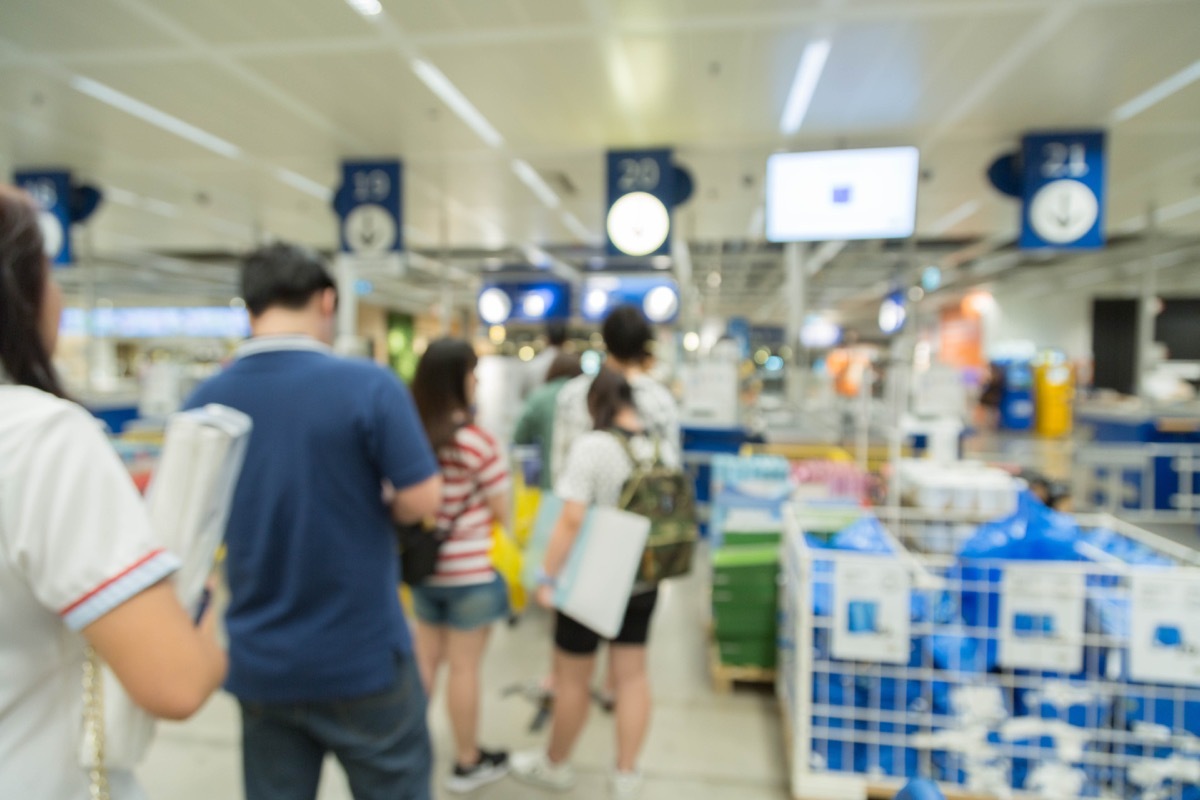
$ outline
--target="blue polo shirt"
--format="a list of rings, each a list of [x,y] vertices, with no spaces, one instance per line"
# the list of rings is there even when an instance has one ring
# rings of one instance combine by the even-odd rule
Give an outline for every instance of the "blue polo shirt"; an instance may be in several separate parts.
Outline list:
[[[266,337],[245,342],[231,367],[201,385],[185,404],[190,408],[218,402],[250,415],[253,426],[227,529],[227,575],[232,597],[226,620],[230,643],[230,670],[225,688],[244,702],[281,703],[347,699],[380,692],[392,685],[397,657],[411,657],[412,643],[398,598],[398,557],[390,510],[381,499],[384,479],[402,490],[435,476],[439,468],[407,389],[394,375],[369,361],[338,358],[327,347],[307,337]]]

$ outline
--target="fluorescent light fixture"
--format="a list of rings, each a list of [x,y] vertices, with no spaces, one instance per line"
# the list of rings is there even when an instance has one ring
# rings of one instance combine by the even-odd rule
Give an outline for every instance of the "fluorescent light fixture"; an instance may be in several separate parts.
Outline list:
[[[930,234],[935,236],[940,235],[953,228],[979,211],[981,204],[977,199],[965,203],[938,219],[930,228]]]
[[[765,234],[765,206],[760,204],[753,212],[747,231],[747,238],[753,241],[761,240]]]
[[[1162,208],[1157,211],[1155,217],[1157,222],[1163,222],[1172,221],[1200,211],[1200,195]]]
[[[180,211],[178,207],[170,203],[152,198],[143,198],[143,203],[142,207],[151,212],[169,218],[175,218],[180,215]]]
[[[279,168],[274,171],[275,177],[282,182],[298,190],[324,201],[332,200],[333,193],[331,189],[303,175],[287,169]]]
[[[239,159],[242,153],[241,149],[235,145],[173,116],[103,84],[81,76],[72,76],[69,81],[72,88],[80,92],[218,154],[233,159]]]
[[[119,187],[108,186],[103,189],[104,197],[116,203],[129,207],[147,211],[169,218],[176,218],[180,216],[180,210],[178,206],[161,200],[145,197]]]
[[[552,264],[552,259],[546,252],[536,245],[529,244],[522,247],[522,251],[529,263],[533,266],[539,268],[547,268]]]
[[[811,42],[805,47],[788,96],[780,123],[781,132],[786,136],[794,135],[801,127],[818,84],[831,49],[831,40],[823,38]]]
[[[415,75],[490,147],[501,147],[505,140],[500,134],[474,106],[450,81],[443,73],[429,62],[419,58],[414,58],[411,65]]]
[[[1117,123],[1126,121],[1148,109],[1175,93],[1200,79],[1200,59],[1187,67],[1120,106],[1112,113],[1112,122]]]
[[[521,159],[513,159],[512,168],[517,177],[530,188],[543,204],[552,209],[558,208],[561,204],[560,198],[528,162]]]
[[[383,11],[382,6],[379,0],[346,0],[347,4],[364,17],[374,17],[379,15]]]

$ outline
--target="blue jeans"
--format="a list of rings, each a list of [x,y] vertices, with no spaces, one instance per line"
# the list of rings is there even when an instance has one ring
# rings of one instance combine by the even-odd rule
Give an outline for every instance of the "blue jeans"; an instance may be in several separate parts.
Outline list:
[[[378,694],[348,700],[282,704],[241,703],[243,731],[243,769],[246,800],[314,800],[325,755],[331,752],[345,769],[354,800],[431,800],[432,749],[426,723],[426,698],[413,655],[397,656],[396,680],[391,687]]]

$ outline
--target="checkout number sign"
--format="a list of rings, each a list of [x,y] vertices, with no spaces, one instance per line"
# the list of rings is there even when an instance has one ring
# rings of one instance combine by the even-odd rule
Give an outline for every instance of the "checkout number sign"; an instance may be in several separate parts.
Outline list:
[[[628,151],[609,151],[607,160],[608,182],[608,211],[606,221],[608,255],[642,257],[668,254],[670,250],[671,219],[670,214],[674,191],[674,170],[669,149]]]
[[[47,171],[21,171],[14,174],[14,182],[33,197],[39,207],[39,224],[43,237],[45,252],[51,263],[57,266],[67,265],[72,262],[72,251],[70,237],[70,210],[71,176],[69,172],[61,170]]]
[[[1023,249],[1094,249],[1104,246],[1104,211],[1106,166],[1105,135],[1102,131],[1029,134],[1023,139],[1024,186],[1023,220],[1020,245]]]
[[[403,251],[402,218],[402,166],[399,160],[384,161],[349,161],[342,164],[344,193],[348,196],[342,219],[341,232],[341,252],[362,256],[379,256]]]

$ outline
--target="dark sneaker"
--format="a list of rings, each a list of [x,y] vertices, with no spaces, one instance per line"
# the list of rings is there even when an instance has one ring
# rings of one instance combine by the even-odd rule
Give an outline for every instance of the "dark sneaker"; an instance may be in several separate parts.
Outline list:
[[[504,752],[491,752],[480,749],[480,759],[474,766],[466,767],[456,764],[446,784],[446,788],[453,793],[466,793],[501,779],[509,773],[508,754]]]

